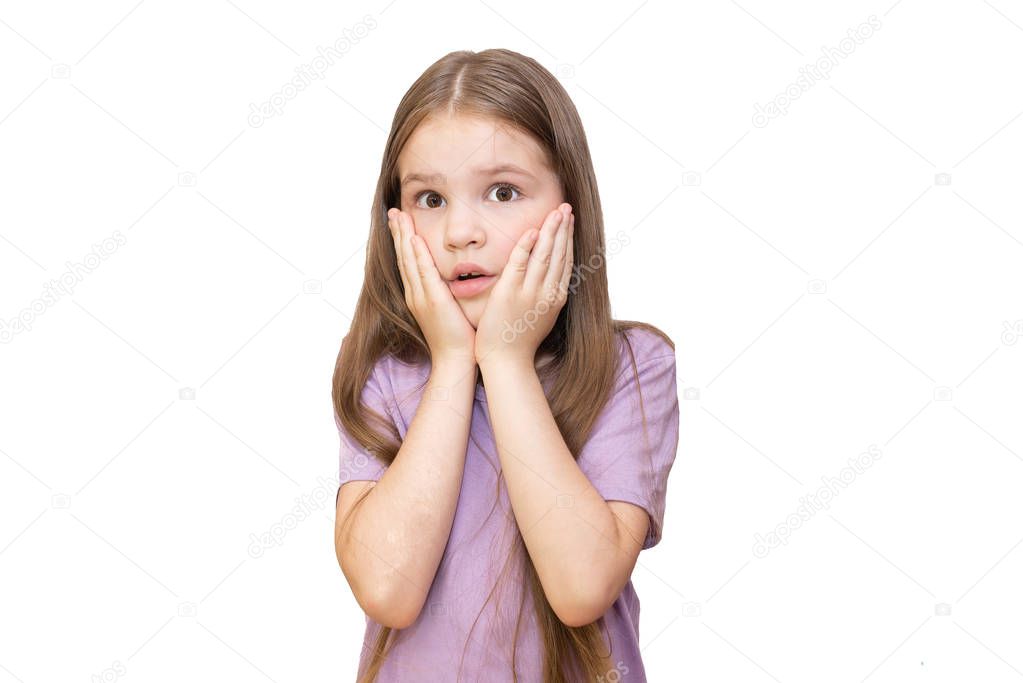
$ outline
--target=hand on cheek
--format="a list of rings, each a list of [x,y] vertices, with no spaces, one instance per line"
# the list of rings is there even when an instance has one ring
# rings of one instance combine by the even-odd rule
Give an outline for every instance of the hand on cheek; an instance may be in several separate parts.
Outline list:
[[[569,204],[562,204],[548,215],[538,230],[530,229],[520,237],[497,281],[490,288],[490,294],[476,329],[475,350],[476,362],[482,365],[485,360],[522,361],[532,366],[536,350],[549,333],[567,299],[573,264],[574,215]]]
[[[433,362],[450,360],[459,363],[468,363],[474,359],[475,333],[437,268],[431,253],[424,239],[416,231],[411,215],[397,209],[391,209],[387,212],[388,224],[394,245],[396,262],[402,282],[406,304],[419,326],[429,346]]]

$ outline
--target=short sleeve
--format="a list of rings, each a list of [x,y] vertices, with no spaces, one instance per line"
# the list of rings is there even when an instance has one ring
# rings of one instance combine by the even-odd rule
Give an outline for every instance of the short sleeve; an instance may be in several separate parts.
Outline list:
[[[676,455],[679,430],[679,409],[676,382],[676,361],[669,346],[668,355],[662,349],[657,357],[642,359],[637,357],[636,366],[640,386],[637,387],[631,362],[626,362],[613,391],[580,452],[577,463],[596,490],[607,500],[619,500],[635,504],[646,510],[650,518],[649,530],[642,549],[651,548],[660,541],[665,510],[667,478]],[[640,407],[640,389],[642,393],[642,411]],[[646,420],[646,432],[643,427],[644,415]]]
[[[378,481],[388,467],[374,455],[363,447],[343,426],[339,418],[335,413],[335,419],[340,437],[339,460],[339,487],[350,481]],[[361,393],[361,400],[364,407],[380,414],[389,421],[393,421],[384,390],[380,375],[383,371],[382,362],[378,360]],[[367,413],[367,421],[371,428],[380,430],[373,417]]]

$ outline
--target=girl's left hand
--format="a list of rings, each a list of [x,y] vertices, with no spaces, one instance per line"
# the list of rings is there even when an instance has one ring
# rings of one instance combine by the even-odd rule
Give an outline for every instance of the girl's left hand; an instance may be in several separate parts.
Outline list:
[[[571,205],[563,203],[547,217],[539,231],[530,230],[523,234],[511,253],[509,260],[492,289],[476,329],[475,354],[477,364],[496,360],[523,361],[532,366],[537,349],[550,332],[568,296],[568,287],[573,267],[574,216]]]

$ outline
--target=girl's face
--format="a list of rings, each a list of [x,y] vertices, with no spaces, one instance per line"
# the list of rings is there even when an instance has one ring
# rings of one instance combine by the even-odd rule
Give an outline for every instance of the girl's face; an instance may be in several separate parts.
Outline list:
[[[463,262],[476,263],[485,273],[500,276],[518,239],[531,228],[540,228],[545,217],[565,201],[558,178],[547,166],[542,149],[530,136],[488,119],[457,116],[441,118],[429,117],[416,128],[398,158],[397,170],[401,188],[401,209],[412,217],[416,232],[426,241],[441,277],[451,286],[456,265]],[[472,296],[455,296],[471,326],[477,327],[494,282],[495,276],[487,288]]]

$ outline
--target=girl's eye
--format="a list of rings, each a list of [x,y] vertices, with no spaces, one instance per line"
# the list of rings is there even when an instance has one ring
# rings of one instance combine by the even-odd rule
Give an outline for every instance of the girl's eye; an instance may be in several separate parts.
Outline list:
[[[499,203],[507,203],[514,200],[512,198],[512,193],[519,196],[521,195],[521,191],[513,185],[506,183],[500,183],[493,186],[488,197],[494,195],[495,191],[498,193],[495,200]],[[440,208],[435,204],[431,204],[431,198],[440,198],[439,194],[433,191],[425,191],[416,196],[415,201],[416,205],[420,208]],[[424,196],[427,200],[427,206],[421,206],[420,201]]]
[[[521,193],[515,186],[505,183],[494,185],[494,189],[503,194],[499,195],[500,196],[508,197],[508,200],[497,199],[498,202],[502,203],[506,203],[506,201],[512,201],[510,194],[514,193],[519,196]]]

